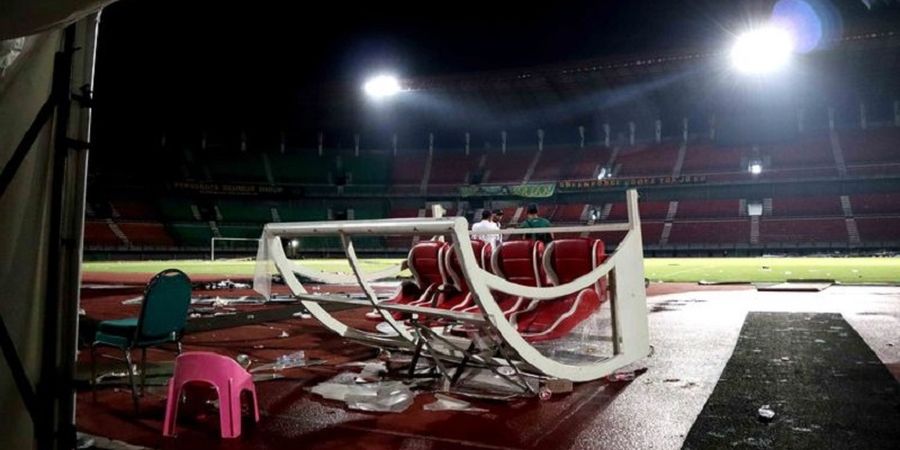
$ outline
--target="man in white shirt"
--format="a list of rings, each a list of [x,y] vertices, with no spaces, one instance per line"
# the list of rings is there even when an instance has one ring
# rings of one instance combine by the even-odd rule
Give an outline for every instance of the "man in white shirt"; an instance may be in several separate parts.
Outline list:
[[[492,220],[493,213],[488,209],[484,209],[481,214],[482,220],[472,225],[472,239],[478,239],[490,244],[495,249],[499,247],[500,241],[500,234],[484,233],[478,233],[482,231],[495,230],[500,230],[499,226]]]

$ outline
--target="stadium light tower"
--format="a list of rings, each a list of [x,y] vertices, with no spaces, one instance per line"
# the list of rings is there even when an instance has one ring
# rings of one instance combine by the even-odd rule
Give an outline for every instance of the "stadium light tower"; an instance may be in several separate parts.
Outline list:
[[[776,72],[783,68],[789,63],[795,47],[793,38],[789,32],[783,28],[770,25],[748,31],[738,36],[732,47],[730,55],[733,67],[740,73],[754,75],[763,75]]]
[[[363,89],[369,97],[377,100],[393,96],[402,91],[399,81],[396,76],[383,74],[369,78],[363,86]]]

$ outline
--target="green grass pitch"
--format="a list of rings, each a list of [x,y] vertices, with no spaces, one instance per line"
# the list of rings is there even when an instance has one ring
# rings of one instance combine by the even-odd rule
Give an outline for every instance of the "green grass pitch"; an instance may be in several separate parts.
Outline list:
[[[844,283],[900,283],[900,258],[802,258],[759,257],[751,258],[645,258],[645,276],[652,281],[673,282],[774,282],[797,279],[831,279]],[[155,273],[167,268],[178,268],[191,275],[249,276],[253,274],[255,261],[231,261],[173,260],[166,261],[108,262],[86,262],[84,272],[138,273]],[[350,273],[349,265],[344,259],[312,259],[301,261],[306,266],[322,270]],[[398,259],[366,259],[361,261],[364,271],[376,271],[397,263]]]

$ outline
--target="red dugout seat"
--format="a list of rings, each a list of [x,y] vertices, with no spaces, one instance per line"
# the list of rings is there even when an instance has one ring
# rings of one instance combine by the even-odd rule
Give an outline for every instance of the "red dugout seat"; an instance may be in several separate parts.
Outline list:
[[[386,303],[424,305],[433,303],[440,287],[445,283],[446,276],[444,265],[444,254],[448,247],[445,242],[437,241],[424,241],[418,243],[411,248],[407,258],[408,266],[416,283],[404,283],[394,298],[386,301]],[[376,311],[368,313],[366,317],[373,320],[381,320],[381,315]],[[403,319],[406,314],[395,312],[394,317],[399,320]]]
[[[445,267],[446,279],[438,295],[436,305],[438,307],[453,310],[461,310],[475,305],[472,294],[465,278],[454,246],[448,244],[444,259]],[[491,246],[480,240],[473,240],[471,243],[479,267],[483,268],[485,250]]]
[[[544,251],[544,243],[537,240],[518,240],[504,242],[491,256],[492,272],[498,276],[502,277],[513,283],[535,287],[540,287],[546,285],[546,275],[541,264]],[[529,304],[528,300],[518,296],[495,293],[495,299],[505,316],[509,317],[524,308]]]
[[[531,301],[527,308],[512,315],[510,320],[522,334],[524,338],[530,341],[539,341],[556,339],[565,335],[595,312],[606,299],[607,282],[604,276],[594,286],[558,299],[538,301]],[[557,240],[548,245],[543,256],[543,266],[552,284],[559,285],[568,283],[593,270],[606,260],[605,246],[601,240],[595,240],[579,238]]]

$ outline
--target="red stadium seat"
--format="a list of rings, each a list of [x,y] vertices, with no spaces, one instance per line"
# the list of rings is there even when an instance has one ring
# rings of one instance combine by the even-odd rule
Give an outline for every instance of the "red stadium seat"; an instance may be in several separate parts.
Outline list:
[[[565,335],[595,312],[606,299],[607,285],[606,279],[602,278],[592,289],[588,288],[561,298],[541,301],[532,301],[528,308],[515,314],[511,318],[525,339],[533,342],[556,339]],[[566,284],[589,272],[604,262],[606,257],[603,241],[578,238],[557,240],[548,245],[543,258],[543,265],[552,283],[558,285]]]
[[[415,279],[415,283],[405,283],[395,297],[384,303],[402,304],[425,305],[433,303],[440,287],[446,282],[443,259],[447,246],[446,242],[436,241],[424,241],[418,243],[411,248],[407,260],[409,269]],[[380,320],[381,316],[378,312],[367,313],[366,317],[373,320]],[[394,313],[395,318],[399,320],[405,317],[405,313]]]
[[[461,310],[473,306],[474,302],[472,294],[464,276],[462,275],[463,271],[454,247],[448,245],[447,250],[444,254],[445,271],[447,278],[438,295],[436,303],[436,307],[454,310]],[[479,240],[473,240],[471,243],[479,267],[483,267],[483,254],[486,248],[491,247],[484,242]]]
[[[505,241],[491,256],[491,263],[493,273],[513,283],[535,287],[540,287],[546,285],[546,275],[541,264],[544,250],[544,242],[533,240]],[[517,296],[495,293],[494,296],[504,315],[508,317],[524,308],[529,303],[527,299]]]

